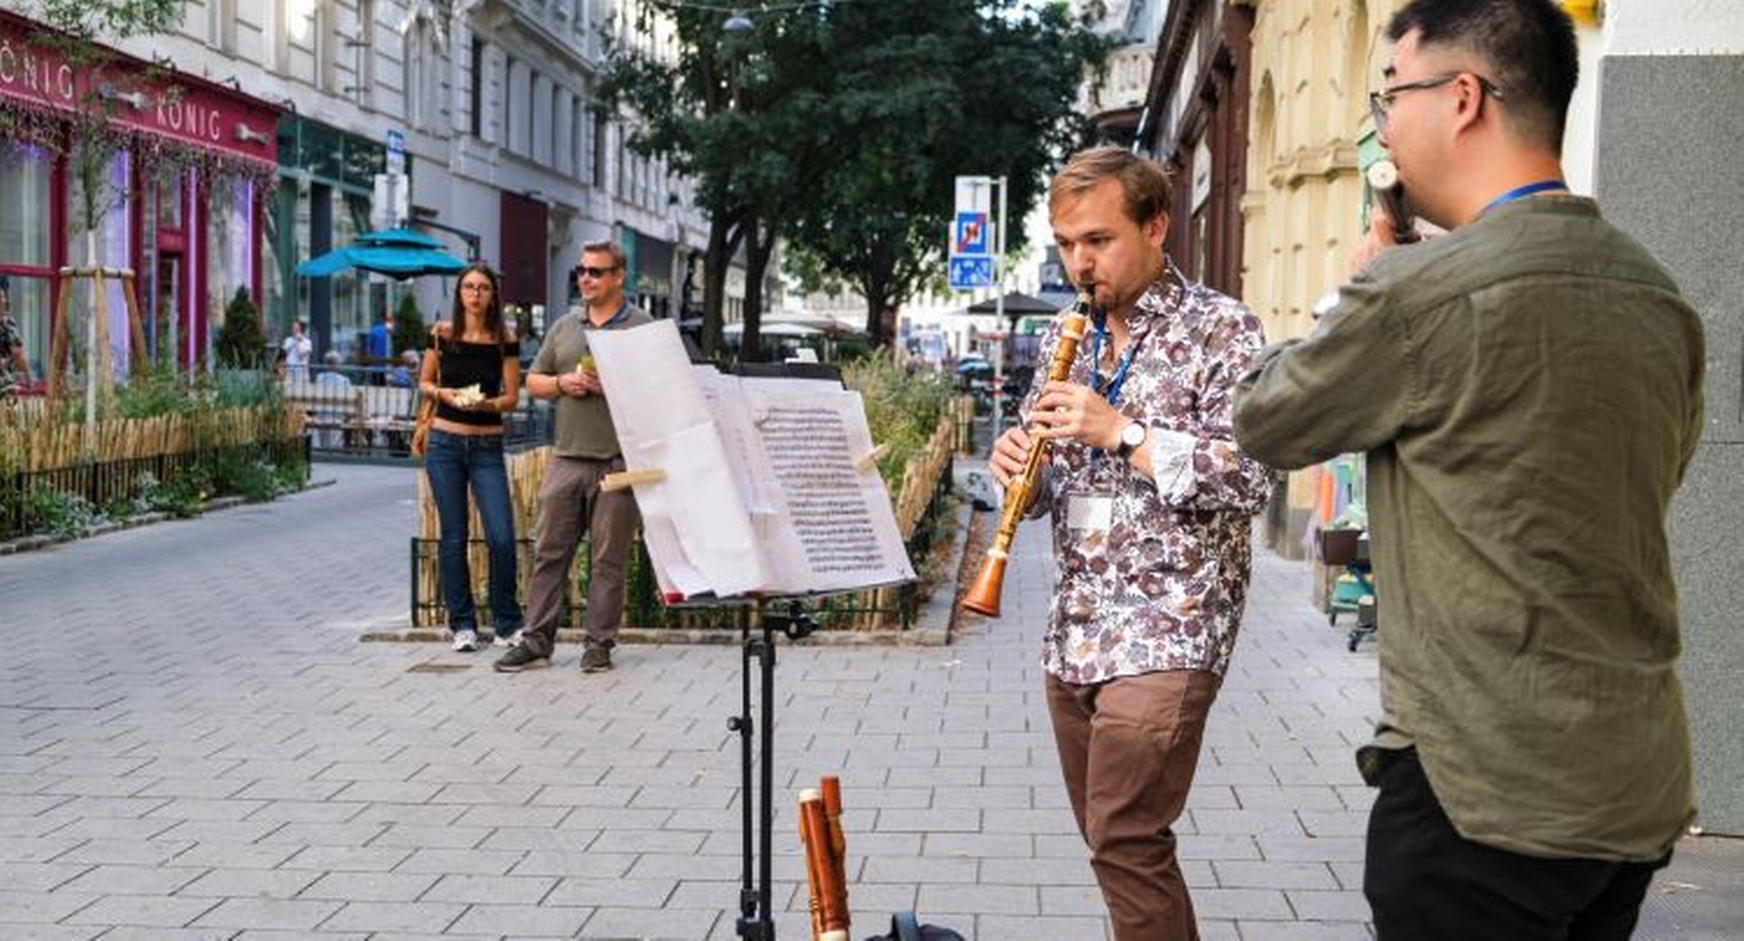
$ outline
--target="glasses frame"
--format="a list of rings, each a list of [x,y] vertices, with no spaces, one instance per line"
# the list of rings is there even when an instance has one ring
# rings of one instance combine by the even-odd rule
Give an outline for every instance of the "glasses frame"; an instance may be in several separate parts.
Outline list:
[[[463,282],[458,287],[459,291],[463,293],[485,294],[494,293],[494,286],[487,282],[483,283],[472,282],[472,283]]]
[[[1457,71],[1425,79],[1388,86],[1368,94],[1370,116],[1377,130],[1384,129],[1396,97],[1406,92],[1431,89],[1447,85],[1469,74],[1478,84],[1482,92],[1498,100],[1504,100],[1502,90],[1495,83],[1479,73],[1464,71]]]
[[[609,267],[577,266],[576,271],[578,278],[584,277],[598,280],[609,274],[617,273],[619,266],[614,265]]]

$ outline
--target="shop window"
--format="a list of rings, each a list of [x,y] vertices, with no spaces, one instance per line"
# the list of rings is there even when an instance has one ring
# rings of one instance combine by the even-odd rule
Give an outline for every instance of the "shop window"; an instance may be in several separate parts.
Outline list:
[[[91,248],[95,249],[95,261],[102,266],[116,268],[130,266],[132,257],[129,218],[129,194],[132,184],[130,155],[124,151],[113,154],[95,173],[89,208],[94,212],[94,226],[88,225],[86,188],[79,172],[68,174],[66,213],[67,257],[76,266],[82,267],[92,262]],[[107,312],[106,327],[110,342],[111,360],[117,376],[128,374],[127,350],[129,330],[125,297],[119,281],[107,281],[105,302]],[[85,309],[94,311],[94,304],[86,290],[75,291],[73,303],[86,305]],[[71,337],[75,350],[81,346],[82,337],[74,330]],[[72,166],[78,167],[80,159],[76,153],[71,160]]]
[[[50,181],[53,156],[45,149],[12,143],[0,143],[0,264],[46,266],[50,264]]]
[[[32,277],[15,274],[0,274],[0,316],[10,317],[20,330],[31,376],[39,378],[46,376],[44,365],[48,355],[50,318],[49,313],[50,284],[47,278]]]
[[[223,321],[223,313],[239,287],[252,291],[253,273],[251,261],[253,187],[246,179],[220,177],[212,181],[207,217],[207,247],[208,254],[206,304],[213,316],[210,323],[217,324]]]
[[[169,229],[180,230],[184,228],[185,203],[184,192],[185,180],[181,173],[164,173],[156,182],[156,226],[160,229]]]

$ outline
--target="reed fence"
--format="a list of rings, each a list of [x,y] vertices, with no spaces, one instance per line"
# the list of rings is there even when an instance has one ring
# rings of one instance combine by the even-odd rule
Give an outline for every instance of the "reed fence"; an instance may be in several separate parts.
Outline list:
[[[63,420],[45,399],[28,399],[0,406],[0,539],[26,534],[29,494],[42,490],[77,495],[99,509],[135,495],[145,473],[161,484],[187,469],[210,463],[217,454],[227,453],[265,459],[277,464],[307,460],[302,413],[273,406],[214,408],[140,418],[107,418],[91,423]]]

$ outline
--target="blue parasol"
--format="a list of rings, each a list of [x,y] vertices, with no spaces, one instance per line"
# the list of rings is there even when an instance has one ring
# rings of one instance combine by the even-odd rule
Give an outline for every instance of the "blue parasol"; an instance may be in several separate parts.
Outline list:
[[[404,228],[361,234],[355,242],[299,264],[295,273],[302,277],[328,277],[350,268],[378,273],[400,280],[428,274],[449,275],[458,274],[466,268],[466,262],[441,250],[441,243],[430,235]]]

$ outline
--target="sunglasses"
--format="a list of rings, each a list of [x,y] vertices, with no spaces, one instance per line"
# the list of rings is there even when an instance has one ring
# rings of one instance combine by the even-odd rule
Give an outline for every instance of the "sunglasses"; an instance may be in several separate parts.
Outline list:
[[[581,266],[576,269],[579,276],[594,279],[598,279],[617,270],[616,266],[607,267]]]

